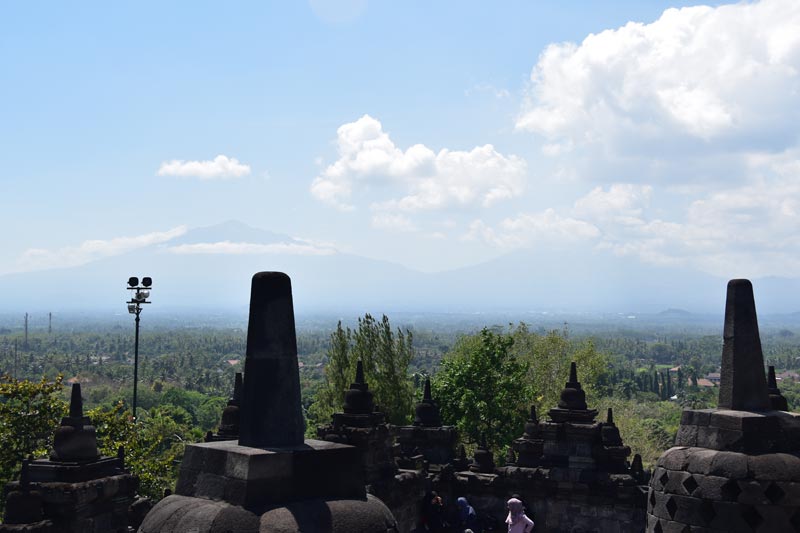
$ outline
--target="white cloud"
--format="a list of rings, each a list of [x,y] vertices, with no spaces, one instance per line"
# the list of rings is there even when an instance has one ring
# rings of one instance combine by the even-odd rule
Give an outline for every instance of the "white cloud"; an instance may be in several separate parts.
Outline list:
[[[759,147],[780,150],[796,142],[796,126],[800,113],[800,3],[795,0],[766,0],[716,7],[702,6],[667,10],[652,24],[633,23],[586,37],[581,44],[567,43],[549,45],[534,66],[525,103],[515,123],[518,129],[539,133],[548,141],[545,152],[554,156],[574,145],[600,145],[608,154],[667,154],[676,149],[733,152]]]
[[[577,215],[596,220],[606,220],[610,219],[623,224],[635,224],[641,222],[640,218],[644,209],[649,203],[653,188],[648,185],[641,185],[621,183],[614,183],[606,190],[599,186],[595,188],[586,195],[576,200],[573,210]]]
[[[161,164],[157,172],[158,176],[193,177],[206,180],[240,178],[249,175],[251,171],[250,166],[239,162],[236,158],[230,158],[224,155],[217,155],[213,160],[197,161],[172,160]]]
[[[393,213],[377,213],[372,216],[372,226],[377,229],[381,229],[398,232],[410,232],[417,231],[417,228],[411,220],[407,217],[405,215]]]
[[[236,255],[270,254],[283,255],[329,255],[336,254],[336,249],[303,243],[273,243],[267,244],[243,242],[219,241],[219,242],[186,244],[167,247],[166,252],[177,254],[213,254]]]
[[[24,251],[18,262],[21,271],[25,271],[67,267],[80,265],[99,258],[117,255],[150,245],[162,243],[184,234],[187,230],[186,226],[179,226],[163,232],[154,232],[132,237],[119,237],[106,240],[87,240],[77,246],[60,248],[55,250],[32,248]]]
[[[489,144],[466,151],[443,149],[437,152],[419,143],[404,150],[398,148],[383,129],[381,123],[367,114],[356,121],[343,125],[337,131],[339,159],[327,167],[312,183],[311,192],[319,200],[345,210],[354,209],[353,194],[367,189],[400,188],[400,197],[372,201],[370,208],[375,212],[409,212],[440,209],[453,206],[464,207],[486,207],[505,199],[516,197],[523,191],[525,184],[526,162],[517,156],[506,156],[498,152]]]
[[[591,223],[573,218],[559,215],[554,209],[550,208],[538,213],[522,213],[515,217],[502,220],[497,228],[490,227],[481,220],[476,220],[471,223],[465,238],[469,240],[478,239],[488,243],[499,248],[508,249],[523,247],[536,243],[545,242],[574,243],[580,241],[595,239],[600,235],[599,229]]]

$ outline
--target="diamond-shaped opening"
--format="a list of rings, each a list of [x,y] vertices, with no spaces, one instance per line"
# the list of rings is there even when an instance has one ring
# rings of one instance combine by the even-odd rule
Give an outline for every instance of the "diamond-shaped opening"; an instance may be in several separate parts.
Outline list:
[[[747,506],[742,513],[742,517],[745,522],[749,525],[751,529],[756,529],[763,521],[763,519],[756,509],[752,506]]]
[[[769,499],[771,503],[776,504],[784,497],[785,493],[779,486],[772,482],[766,490],[764,494]]]
[[[704,500],[700,507],[700,514],[706,524],[706,525],[710,525],[716,516],[716,512],[712,502],[708,500]]]
[[[724,499],[731,501],[736,501],[741,492],[741,489],[738,484],[735,480],[728,480],[721,488],[721,493]]]
[[[689,476],[682,482],[683,486],[690,496],[693,492],[699,485],[693,476]]]
[[[661,521],[657,522],[653,530],[654,532],[655,533],[663,533],[663,529],[660,522]]]
[[[659,477],[659,481],[662,487],[663,488],[667,483],[669,479],[669,475],[665,470],[664,473]]]
[[[669,514],[670,518],[674,518],[675,513],[678,507],[677,503],[676,503],[674,498],[670,497],[669,497],[665,506]]]
[[[650,490],[649,503],[651,510],[655,505],[656,499],[655,497],[654,490],[651,488]]]
[[[793,515],[791,519],[790,518],[790,523],[793,527],[795,533],[800,533],[800,510],[797,510]]]

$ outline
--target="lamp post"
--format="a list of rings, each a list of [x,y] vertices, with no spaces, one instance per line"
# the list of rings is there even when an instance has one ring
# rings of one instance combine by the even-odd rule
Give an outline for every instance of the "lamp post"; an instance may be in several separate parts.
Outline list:
[[[134,424],[137,420],[137,397],[138,375],[138,352],[139,336],[140,314],[142,310],[142,305],[152,303],[146,299],[150,296],[152,281],[151,277],[143,277],[140,284],[138,277],[129,277],[127,290],[134,291],[131,296],[131,300],[127,301],[128,312],[135,315],[135,344],[134,367],[133,400],[133,414]]]

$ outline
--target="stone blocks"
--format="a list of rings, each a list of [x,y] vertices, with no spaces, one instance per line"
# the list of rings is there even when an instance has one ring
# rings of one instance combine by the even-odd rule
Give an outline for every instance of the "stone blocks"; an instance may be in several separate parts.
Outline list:
[[[793,531],[795,516],[800,520],[800,454],[778,453],[756,455],[691,447],[676,447],[666,451],[659,460],[653,474],[648,499],[648,531],[753,531],[760,532]]]
[[[325,441],[306,440],[303,446],[284,448],[263,449],[240,446],[234,441],[224,441],[194,444],[186,447],[175,494],[218,500],[223,499],[233,504],[251,508],[257,508],[274,503],[317,497],[364,498],[365,491],[358,450],[354,447]]]

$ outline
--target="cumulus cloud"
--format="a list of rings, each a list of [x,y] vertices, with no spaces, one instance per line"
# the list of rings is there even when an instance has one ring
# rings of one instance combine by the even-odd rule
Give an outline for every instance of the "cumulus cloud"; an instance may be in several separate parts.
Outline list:
[[[213,160],[195,161],[173,160],[161,163],[156,175],[163,176],[171,176],[187,178],[198,178],[202,180],[228,179],[244,177],[250,174],[251,170],[250,166],[239,162],[236,158],[230,158],[224,155],[217,155]]]
[[[440,209],[453,206],[468,207],[487,207],[499,201],[517,196],[523,191],[525,184],[526,162],[515,155],[506,156],[498,152],[489,144],[466,151],[443,149],[437,152],[421,144],[413,145],[404,150],[396,146],[387,133],[383,131],[381,123],[367,114],[356,121],[342,125],[337,131],[339,159],[327,167],[312,183],[311,192],[317,199],[346,211],[355,207],[352,198],[357,189],[397,187],[401,190],[400,196],[371,202],[371,210],[382,212],[409,212]]]
[[[536,243],[547,242],[574,243],[580,241],[595,239],[600,235],[599,229],[589,222],[558,214],[554,209],[549,208],[541,212],[535,213],[524,213],[502,220],[497,228],[489,226],[479,219],[472,222],[464,239],[469,240],[478,239],[503,249],[512,249],[530,245]]]
[[[106,240],[87,240],[77,246],[71,247],[65,247],[53,250],[38,248],[32,248],[24,251],[19,260],[20,269],[24,271],[77,266],[99,258],[118,255],[147,246],[166,242],[176,237],[183,235],[187,230],[187,226],[178,226],[169,230],[161,232],[154,232],[132,237],[119,237]]]
[[[304,243],[271,243],[267,244],[243,242],[220,241],[216,242],[185,244],[167,247],[166,252],[177,254],[214,254],[237,255],[272,254],[283,255],[331,255],[337,253],[334,248]]]
[[[410,232],[417,231],[417,228],[413,222],[405,215],[393,213],[377,213],[372,216],[372,225],[374,228],[397,232]]]
[[[635,224],[640,223],[643,210],[648,204],[653,190],[652,186],[622,183],[614,183],[607,190],[602,187],[596,187],[586,195],[575,201],[574,212],[578,215],[592,219],[611,220],[624,224]]]
[[[580,44],[570,43],[552,44],[545,49],[532,71],[529,89],[516,123],[517,129],[539,133],[546,139],[545,154],[559,154],[576,146],[599,145],[612,154],[664,153],[677,146],[685,150],[732,151],[755,148],[781,150],[796,142],[796,125],[800,116],[800,4],[794,0],[767,0],[756,2],[714,7],[701,6],[667,10],[652,24],[630,23],[620,28],[589,35]]]

